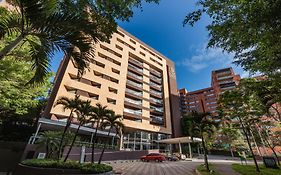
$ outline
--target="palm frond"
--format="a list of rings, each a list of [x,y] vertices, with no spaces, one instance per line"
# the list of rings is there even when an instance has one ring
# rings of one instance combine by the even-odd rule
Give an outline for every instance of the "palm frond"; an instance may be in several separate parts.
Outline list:
[[[6,34],[9,36],[16,35],[18,35],[21,31],[22,25],[21,21],[21,17],[20,15],[15,13],[10,12],[5,15],[1,16],[0,23],[0,39],[3,39]]]

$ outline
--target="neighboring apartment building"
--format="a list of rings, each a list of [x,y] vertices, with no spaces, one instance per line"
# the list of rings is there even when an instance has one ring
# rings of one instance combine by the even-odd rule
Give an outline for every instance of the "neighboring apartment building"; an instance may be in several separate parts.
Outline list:
[[[179,90],[180,102],[180,106],[181,112],[182,114],[192,112],[192,111],[216,113],[217,101],[219,94],[227,90],[230,90],[236,87],[239,83],[240,79],[240,75],[236,75],[233,70],[232,68],[224,68],[226,69],[221,69],[212,71],[212,76],[211,87],[206,88],[190,92],[188,92],[185,88]]]
[[[82,100],[91,100],[93,106],[97,103],[108,106],[108,109],[114,110],[117,114],[121,114],[124,118],[123,122],[125,126],[124,133],[124,143],[123,147],[126,149],[137,150],[154,149],[159,147],[156,141],[162,139],[180,135],[180,115],[175,72],[174,63],[164,56],[119,27],[118,32],[113,35],[109,43],[103,42],[96,44],[96,50],[95,57],[91,61],[89,70],[79,79],[77,76],[78,71],[74,63],[66,57],[62,61],[54,81],[54,87],[47,106],[44,112],[44,117],[52,120],[61,121],[65,121],[70,112],[69,110],[64,111],[62,106],[54,106],[54,104],[59,97],[65,96],[73,99],[76,94],[80,95]]]

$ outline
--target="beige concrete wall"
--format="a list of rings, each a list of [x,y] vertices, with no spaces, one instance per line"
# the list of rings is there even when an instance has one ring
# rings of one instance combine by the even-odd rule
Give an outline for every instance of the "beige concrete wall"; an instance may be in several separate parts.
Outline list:
[[[101,103],[102,105],[106,105],[117,113],[123,115],[126,84],[127,78],[129,53],[133,54],[143,61],[143,98],[150,99],[150,93],[149,95],[150,88],[149,83],[150,69],[153,68],[162,71],[162,78],[164,109],[164,115],[165,121],[163,126],[153,125],[147,119],[140,122],[124,119],[124,123],[126,127],[149,131],[171,134],[172,133],[171,122],[171,116],[169,96],[169,92],[167,64],[167,58],[126,32],[122,28],[117,29],[124,35],[124,37],[117,33],[113,35],[110,43],[98,43],[96,46],[96,51],[94,60],[104,64],[104,68],[91,63],[90,68],[83,76],[84,79],[96,82],[101,84],[101,88],[94,87],[70,78],[69,74],[77,75],[78,71],[74,66],[72,61],[68,61],[65,72],[61,71],[63,75],[58,88],[53,90],[57,92],[51,105],[50,103],[51,108],[49,113],[53,115],[65,116],[69,115],[70,111],[64,111],[61,106],[53,106],[53,104],[60,96],[64,96],[73,98],[76,95],[66,91],[65,86],[85,91],[99,95],[99,99],[96,100],[81,96],[81,99],[90,100],[92,104]],[[148,100],[143,100],[142,117],[145,118],[150,118],[150,104]],[[97,76],[95,76],[94,71],[98,72],[116,79],[120,82],[118,84]],[[121,63],[121,66],[115,64],[99,56],[98,53],[101,53]],[[103,49],[104,46],[121,55],[121,58]],[[107,103],[107,97],[116,100],[116,105]],[[108,87],[110,87],[118,90],[118,93],[109,92]],[[113,68],[121,72],[119,74],[112,72],[112,67]],[[118,49],[122,46],[123,50]],[[141,54],[139,54],[144,52],[145,56]],[[134,50],[130,47],[136,48]]]

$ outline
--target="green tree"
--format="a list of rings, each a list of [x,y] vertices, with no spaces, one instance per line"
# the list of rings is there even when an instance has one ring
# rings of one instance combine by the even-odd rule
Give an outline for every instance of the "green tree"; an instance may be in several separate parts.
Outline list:
[[[91,117],[93,114],[93,107],[91,105],[91,101],[89,100],[85,101],[81,101],[81,102],[78,106],[77,110],[75,112],[77,115],[77,121],[79,122],[78,127],[75,132],[74,138],[73,139],[70,145],[67,153],[64,159],[64,162],[66,162],[74,144],[77,136],[79,132],[80,128],[80,127],[89,122]]]
[[[94,126],[96,123],[95,130],[93,137],[92,149],[91,162],[94,163],[94,152],[96,140],[97,131],[100,127],[104,120],[106,116],[108,116],[110,112],[111,111],[107,109],[107,106],[103,106],[99,103],[97,103],[93,110],[94,114],[91,119],[91,120],[93,123]]]
[[[209,114],[211,113],[199,113],[195,111],[192,111],[192,112],[183,116],[184,118],[184,120],[188,129],[187,132],[189,136],[194,137],[200,137],[202,140],[202,144],[204,152],[204,158],[205,164],[207,171],[210,171],[209,165],[208,163],[206,143],[206,135],[210,136],[215,132],[215,128],[218,127],[219,123],[220,122],[216,121],[214,117]]]
[[[184,20],[184,24],[189,24],[192,26],[205,14],[209,17],[211,21],[207,28],[210,38],[208,44],[209,47],[219,47],[228,52],[235,54],[234,62],[246,69],[257,73],[257,71],[271,74],[273,72],[277,72],[281,67],[281,39],[280,41],[281,33],[281,21],[280,23],[281,13],[280,9],[281,5],[281,0],[249,0],[245,1],[237,0],[228,1],[222,0],[198,0],[198,9],[188,14]]]
[[[107,136],[108,138],[113,128],[115,128],[116,132],[119,133],[117,132],[122,132],[123,128],[124,128],[124,124],[122,122],[123,116],[119,115],[116,115],[114,111],[110,111],[112,112],[108,113],[105,118],[103,123],[101,125],[102,128],[110,127],[109,128]],[[98,164],[100,164],[102,160],[103,156],[106,146],[106,144],[104,144],[102,151],[99,158]],[[109,145],[109,142],[108,143]]]
[[[233,147],[237,140],[240,138],[241,134],[240,135],[239,130],[230,126],[231,127],[222,127],[220,132],[219,132],[221,135],[219,139],[224,143],[229,145],[229,149],[231,153],[231,156],[234,157],[233,151]]]
[[[80,97],[79,95],[75,95],[75,98],[61,97],[56,101],[55,106],[59,105],[63,105],[63,110],[69,109],[70,110],[70,114],[68,118],[62,134],[61,137],[59,145],[59,151],[58,158],[59,160],[62,156],[63,151],[62,146],[63,148],[63,143],[66,133],[72,122],[73,118],[73,113],[77,112],[80,104],[81,106],[82,100],[78,97]]]
[[[16,8],[5,13],[1,10],[2,13],[0,21],[0,39],[13,35],[17,37],[0,50],[0,61],[16,48],[20,47],[24,43],[30,46],[29,55],[33,64],[32,69],[36,71],[30,82],[41,82],[49,71],[49,63],[56,51],[61,51],[67,53],[77,64],[80,74],[83,74],[84,69],[88,68],[88,61],[94,57],[94,44],[99,41],[109,41],[111,36],[117,29],[116,19],[123,20],[127,20],[133,15],[132,8],[141,6],[141,0],[136,0],[122,1],[118,0],[114,1],[86,0],[63,0],[65,1],[51,0],[47,1],[41,0],[10,0],[9,2]],[[144,0],[147,2],[158,2],[158,0]]]
[[[253,152],[249,137],[249,136],[251,132],[251,126],[260,120],[260,117],[264,114],[260,104],[258,100],[256,100],[255,96],[254,96],[250,94],[246,92],[248,92],[245,88],[240,85],[239,88],[235,89],[236,90],[227,91],[220,95],[219,100],[219,106],[222,112],[222,116],[225,118],[228,118],[232,120],[232,122],[239,122],[243,131],[244,135],[246,138],[252,157],[253,157],[257,172],[260,172],[255,156]]]

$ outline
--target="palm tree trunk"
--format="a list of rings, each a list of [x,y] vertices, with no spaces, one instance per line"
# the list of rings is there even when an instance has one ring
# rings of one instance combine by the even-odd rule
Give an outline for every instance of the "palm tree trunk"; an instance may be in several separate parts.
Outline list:
[[[204,139],[203,134],[201,134],[202,144],[204,152],[204,159],[206,168],[208,172],[210,172],[209,165],[208,163],[207,152]]]
[[[93,138],[92,149],[91,162],[92,163],[94,163],[94,154],[95,150],[94,152],[95,148],[96,138],[97,132],[99,125],[99,121],[97,124]]]
[[[98,163],[99,165],[101,163],[103,155],[105,150],[106,144],[104,144],[103,149],[100,156]],[[111,126],[107,135],[107,137],[109,137],[112,127]]]
[[[60,138],[59,148],[58,161],[62,156],[63,151],[62,148],[63,140],[64,140],[67,130],[71,124],[71,118],[73,111],[73,109],[72,109],[70,114],[67,120],[66,127],[65,125],[64,129],[61,139]]]
[[[64,160],[65,163],[66,161],[67,160],[72,148],[74,144],[79,131],[81,125],[80,123],[75,133],[75,135],[70,146],[66,156]]]
[[[20,35],[13,41],[8,45],[3,48],[0,52],[0,59],[1,61],[4,57],[5,56],[9,53],[15,48],[17,47],[20,42],[24,39],[24,35],[22,34]]]
[[[257,161],[253,152],[250,142],[248,135],[248,134],[241,118],[239,116],[238,118],[240,123],[242,127],[243,132],[246,138],[249,148],[255,164],[256,170],[258,172],[260,172],[259,165],[258,167]]]

